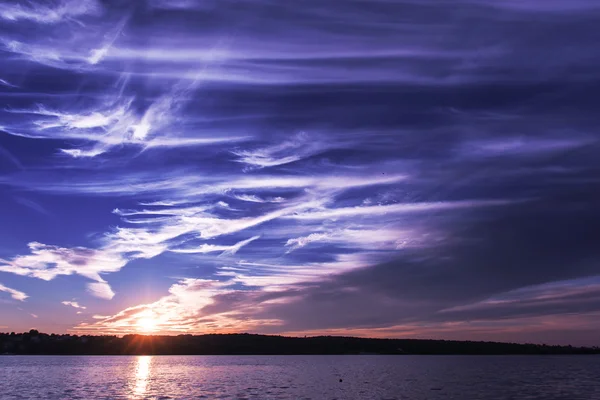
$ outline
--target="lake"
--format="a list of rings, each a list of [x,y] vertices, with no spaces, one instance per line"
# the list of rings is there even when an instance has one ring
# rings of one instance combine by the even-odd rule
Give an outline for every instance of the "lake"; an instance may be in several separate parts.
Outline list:
[[[540,399],[589,400],[600,399],[600,356],[389,356],[366,355],[362,356],[49,356],[0,356],[0,398],[5,399],[226,399],[393,399],[414,400],[456,399],[460,400],[483,399]]]

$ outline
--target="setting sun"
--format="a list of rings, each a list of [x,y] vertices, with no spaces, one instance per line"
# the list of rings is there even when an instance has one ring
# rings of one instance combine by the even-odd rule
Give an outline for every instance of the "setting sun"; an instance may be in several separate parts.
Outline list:
[[[139,331],[146,332],[151,332],[155,330],[156,328],[156,322],[153,318],[147,317],[143,317],[145,318],[140,318],[137,322],[137,326]]]

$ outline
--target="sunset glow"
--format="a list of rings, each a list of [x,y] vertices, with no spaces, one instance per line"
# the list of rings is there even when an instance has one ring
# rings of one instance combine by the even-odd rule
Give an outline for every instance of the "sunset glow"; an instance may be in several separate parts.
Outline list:
[[[144,333],[148,333],[152,332],[156,330],[156,324],[154,320],[150,318],[140,318],[137,323],[139,331]]]
[[[347,1],[33,0],[0,3],[0,331],[94,334],[187,334],[240,332],[300,335],[326,333],[406,337],[508,338],[517,341],[596,345],[600,308],[600,162],[600,141],[597,92],[600,61],[596,32],[600,22],[598,0],[359,0]]]

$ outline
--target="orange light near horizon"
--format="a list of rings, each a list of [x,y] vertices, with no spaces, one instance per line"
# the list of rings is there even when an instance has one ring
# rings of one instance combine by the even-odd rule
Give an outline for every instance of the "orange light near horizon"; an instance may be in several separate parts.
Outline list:
[[[137,327],[140,331],[145,332],[152,332],[156,330],[156,324],[154,320],[150,318],[143,318],[137,321]]]
[[[150,310],[145,310],[145,311],[137,315],[137,321],[135,322],[136,328],[139,332],[148,333],[153,332],[157,330],[157,322],[154,313]]]

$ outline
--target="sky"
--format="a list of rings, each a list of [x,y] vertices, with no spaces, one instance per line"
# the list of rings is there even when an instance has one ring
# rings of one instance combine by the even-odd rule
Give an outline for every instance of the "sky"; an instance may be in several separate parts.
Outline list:
[[[158,333],[162,334],[247,332],[271,334],[433,338],[597,345],[600,326],[600,159],[599,126],[600,54],[597,50],[600,3],[595,0],[306,0],[291,2],[271,0],[31,0],[0,3],[0,332],[36,330],[50,333],[97,334]]]

